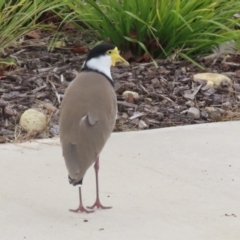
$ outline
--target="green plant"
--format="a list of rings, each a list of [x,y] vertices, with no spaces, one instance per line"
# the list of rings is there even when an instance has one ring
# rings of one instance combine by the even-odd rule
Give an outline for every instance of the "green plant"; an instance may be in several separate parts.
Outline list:
[[[101,40],[109,40],[124,50],[130,49],[133,53],[138,55],[147,51],[155,57],[166,57],[178,50],[180,56],[187,58],[208,53],[213,46],[230,40],[240,40],[240,31],[233,28],[239,25],[240,19],[234,19],[233,16],[236,12],[240,12],[240,2],[235,0],[138,0],[87,0],[83,1],[69,0],[61,0],[72,10],[71,14],[67,13],[65,17],[65,21],[70,20],[74,21],[79,20],[83,21],[89,28],[96,30]]]
[[[61,4],[56,0],[51,1],[33,0],[14,0],[14,2],[5,0],[7,1],[0,1],[0,51],[7,47],[21,37],[31,29],[35,28],[46,27],[38,23],[37,24],[37,20],[42,13],[60,6]]]

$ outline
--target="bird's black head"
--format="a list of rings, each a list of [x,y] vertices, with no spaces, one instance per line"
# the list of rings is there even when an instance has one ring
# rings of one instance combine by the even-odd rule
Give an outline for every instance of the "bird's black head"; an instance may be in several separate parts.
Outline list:
[[[114,65],[118,62],[122,62],[128,65],[130,64],[123,58],[120,55],[117,47],[111,44],[107,43],[101,43],[90,50],[88,54],[87,58],[83,67],[83,68],[94,69],[101,71],[101,68],[105,67],[110,69],[111,66],[116,66]]]
[[[117,47],[111,44],[107,43],[101,43],[90,50],[90,51],[85,62],[84,63],[82,68],[81,71],[92,71],[97,72],[104,75],[110,82],[112,85],[112,78],[110,68],[111,70],[111,66],[116,66],[114,65],[118,62],[122,62],[128,65],[129,65],[127,61],[123,58],[120,55]]]
[[[97,58],[101,56],[103,56],[110,52],[116,48],[117,47],[113,45],[108,43],[102,43],[95,46],[95,47],[90,50],[87,57],[86,62],[90,60],[90,59]]]

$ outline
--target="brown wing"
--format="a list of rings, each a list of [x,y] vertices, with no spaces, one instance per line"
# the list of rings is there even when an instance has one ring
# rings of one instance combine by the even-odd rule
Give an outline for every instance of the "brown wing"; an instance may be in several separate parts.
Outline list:
[[[113,88],[106,78],[100,74],[92,72],[87,72],[89,73],[82,72],[70,85],[66,91],[62,104],[60,114],[60,137],[62,146],[63,154],[69,174],[69,175],[74,182],[80,181],[83,177],[87,170],[99,155],[111,133],[113,129],[115,122],[117,110],[116,96]]]

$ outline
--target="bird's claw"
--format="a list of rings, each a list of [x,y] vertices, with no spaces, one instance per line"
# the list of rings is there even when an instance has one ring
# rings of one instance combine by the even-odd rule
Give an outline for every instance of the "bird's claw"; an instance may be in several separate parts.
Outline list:
[[[80,205],[77,209],[73,210],[74,209],[69,209],[69,211],[77,213],[82,213],[83,212],[88,213],[92,213],[95,211],[88,210],[82,206]]]
[[[88,209],[94,209],[96,207],[98,209],[110,209],[113,207],[109,206],[107,207],[102,205],[99,200],[95,200],[97,201],[91,206],[87,206]]]

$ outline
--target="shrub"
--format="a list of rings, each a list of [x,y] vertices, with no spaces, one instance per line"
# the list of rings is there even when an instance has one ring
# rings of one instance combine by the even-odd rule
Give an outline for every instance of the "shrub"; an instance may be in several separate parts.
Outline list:
[[[154,57],[167,57],[175,51],[191,56],[202,55],[210,51],[213,46],[231,40],[240,40],[240,30],[233,30],[239,23],[240,18],[236,19],[232,16],[240,10],[240,2],[235,0],[139,0],[100,0],[96,1],[92,0],[79,1],[73,0],[62,0],[72,11],[65,19],[77,20],[83,21],[89,28],[97,31],[100,39],[110,41],[124,50],[130,49],[135,54],[141,54],[145,51],[149,51]]]
[[[21,37],[32,28],[40,27],[40,25],[36,23],[37,20],[43,11],[46,11],[54,8],[60,5],[57,0],[52,1],[34,0],[14,0],[14,2],[6,0],[7,1],[0,1],[0,50],[2,50]]]

